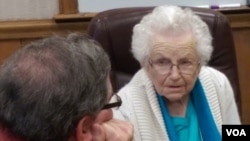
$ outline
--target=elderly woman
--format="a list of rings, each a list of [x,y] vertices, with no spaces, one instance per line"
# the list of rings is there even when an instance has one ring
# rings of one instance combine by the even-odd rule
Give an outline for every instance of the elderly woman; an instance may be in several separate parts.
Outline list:
[[[228,80],[224,74],[206,65],[210,58],[213,50],[211,43],[212,38],[207,25],[196,15],[188,8],[184,9],[174,6],[159,6],[141,20],[133,29],[132,46],[132,52],[135,58],[140,62],[142,69],[137,72],[129,83],[118,92],[122,99],[123,103],[119,110],[115,111],[115,116],[132,122],[134,126],[134,141],[217,141],[221,140],[221,132],[222,124],[240,124],[240,120],[234,97],[233,91]]]

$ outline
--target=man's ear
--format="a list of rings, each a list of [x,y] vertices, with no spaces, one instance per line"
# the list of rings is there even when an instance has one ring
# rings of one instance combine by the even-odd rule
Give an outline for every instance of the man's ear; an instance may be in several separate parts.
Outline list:
[[[91,141],[93,137],[92,136],[91,131],[91,127],[94,121],[95,120],[91,117],[89,116],[85,116],[78,122],[76,130],[76,140],[79,141]]]

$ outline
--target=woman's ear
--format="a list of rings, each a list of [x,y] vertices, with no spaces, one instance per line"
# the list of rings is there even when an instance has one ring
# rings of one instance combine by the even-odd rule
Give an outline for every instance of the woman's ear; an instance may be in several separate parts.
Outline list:
[[[88,116],[84,116],[78,123],[77,125],[76,132],[76,141],[91,141],[93,137],[92,136],[91,132],[91,128],[93,124],[94,120],[92,117]]]

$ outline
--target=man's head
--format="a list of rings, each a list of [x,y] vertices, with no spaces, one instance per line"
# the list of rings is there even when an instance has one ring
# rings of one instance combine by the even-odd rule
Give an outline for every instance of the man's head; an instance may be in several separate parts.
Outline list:
[[[1,125],[7,128],[12,132],[22,137],[27,140],[42,141],[62,141],[67,140],[75,132],[80,120],[84,117],[90,117],[89,119],[95,120],[95,118],[110,96],[108,88],[109,79],[108,76],[110,69],[110,63],[107,55],[98,43],[80,34],[71,34],[67,37],[55,36],[36,41],[26,46],[15,53],[3,64],[0,70],[0,121]]]

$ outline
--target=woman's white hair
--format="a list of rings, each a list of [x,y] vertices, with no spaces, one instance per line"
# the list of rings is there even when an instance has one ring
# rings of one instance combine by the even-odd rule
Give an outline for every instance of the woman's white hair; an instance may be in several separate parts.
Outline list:
[[[152,12],[144,16],[140,22],[134,26],[133,30],[132,41],[132,52],[134,56],[139,62],[142,66],[146,65],[144,63],[148,60],[152,46],[155,35],[163,35],[168,32],[170,33],[177,32],[187,31],[191,29],[193,35],[196,43],[196,49],[198,53],[201,65],[206,65],[210,58],[213,50],[212,43],[212,38],[207,25],[201,18],[193,13],[191,9],[187,8],[183,9],[181,7],[175,6],[163,5],[165,6],[160,6],[155,8]]]

